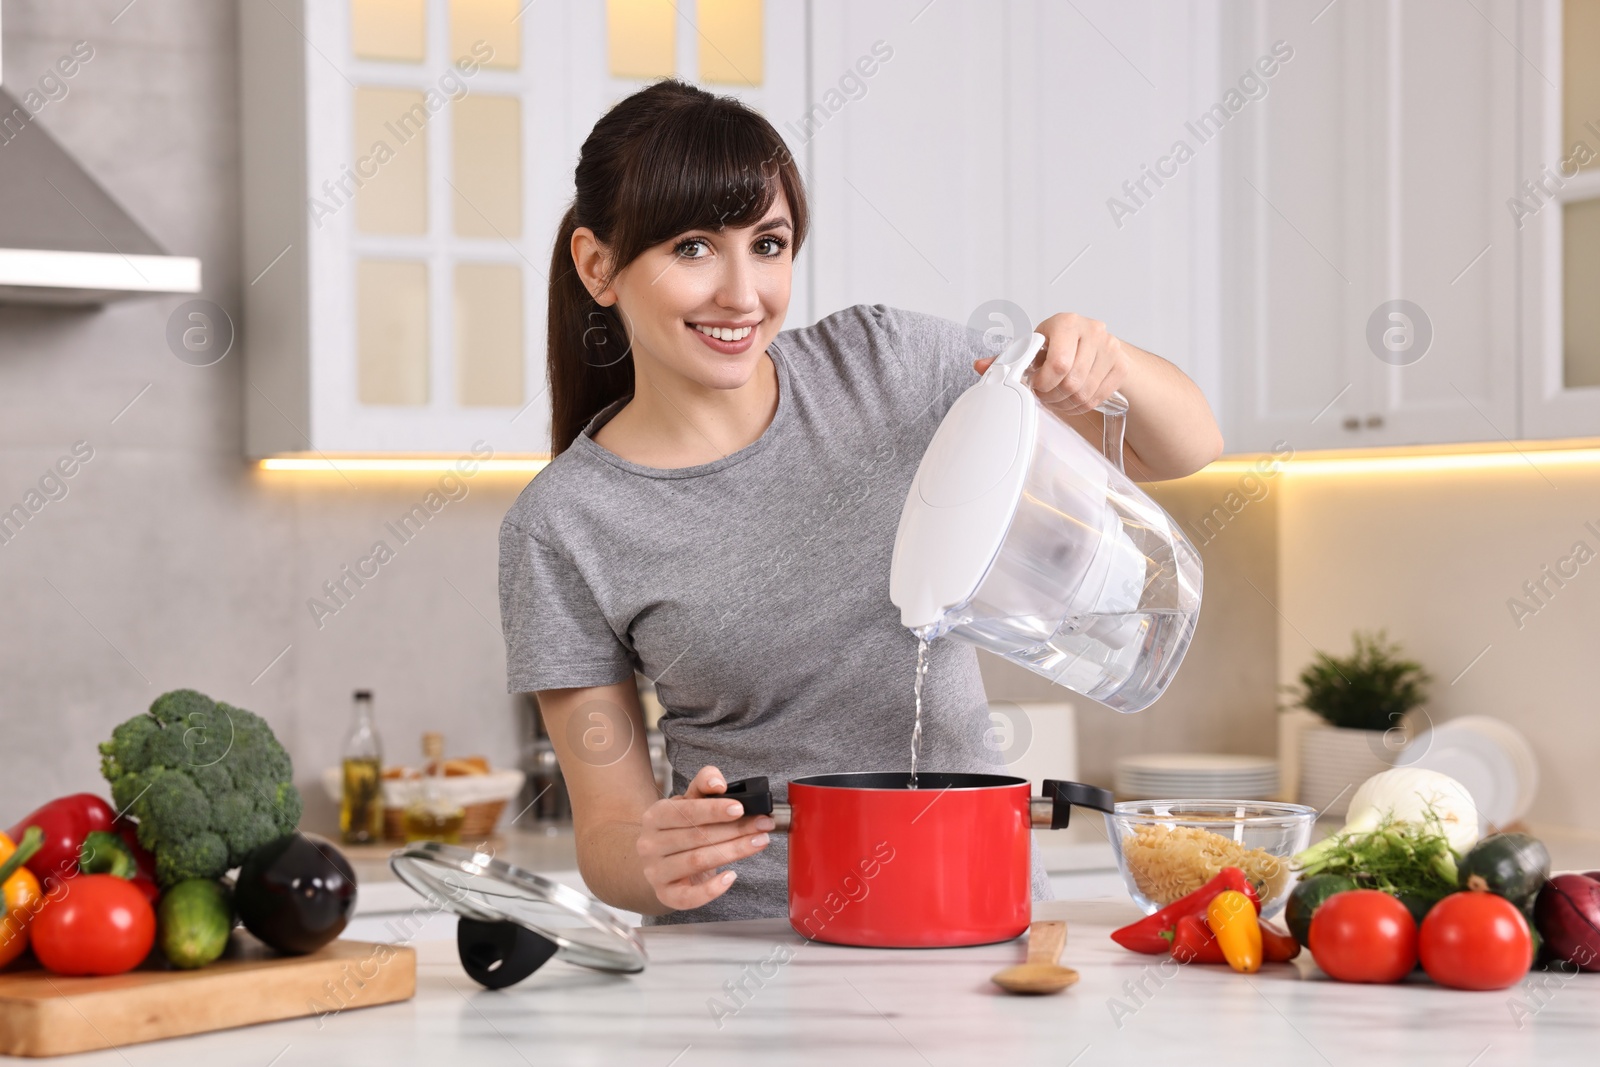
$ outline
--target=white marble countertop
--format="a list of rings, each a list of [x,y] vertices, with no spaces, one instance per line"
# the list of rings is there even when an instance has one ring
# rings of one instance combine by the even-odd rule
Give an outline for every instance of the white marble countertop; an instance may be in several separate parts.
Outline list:
[[[1114,945],[1106,934],[1138,916],[1134,905],[1118,897],[1036,903],[1036,918],[1066,918],[1070,933],[1063,962],[1081,972],[1081,982],[1056,997],[1018,998],[1002,995],[988,980],[993,972],[1022,958],[1023,942],[950,950],[865,950],[803,942],[781,919],[644,928],[650,966],[638,976],[606,976],[556,961],[508,991],[486,992],[468,978],[455,957],[453,918],[443,914],[404,930],[419,956],[418,993],[410,1002],[198,1036],[46,1061],[64,1067],[294,1067],[304,1065],[472,1064],[517,1067],[616,1064],[674,1067],[732,1064],[923,1065],[1215,1064],[1438,1065],[1442,1067],[1591,1063],[1600,1029],[1600,976],[1532,972],[1520,987],[1491,994],[1445,990],[1419,978],[1390,987],[1342,985],[1324,978],[1308,957],[1246,977],[1218,967],[1179,968],[1162,958],[1136,955]],[[1119,891],[1108,848],[1092,819],[1040,841],[1054,883],[1084,897]],[[388,874],[386,847],[348,850],[362,880],[361,903],[346,936],[396,941],[393,920],[420,900]],[[569,832],[507,834],[500,852],[504,857],[580,888]],[[1600,868],[1600,840],[1540,827],[1560,869]],[[743,982],[749,995],[731,996],[727,984]]]
[[[988,976],[1023,956],[1022,942],[952,950],[867,950],[802,942],[781,919],[647,928],[643,933],[651,964],[638,976],[606,976],[555,961],[509,991],[485,992],[464,975],[449,940],[419,940],[418,993],[410,1002],[347,1012],[320,1021],[308,1018],[55,1060],[64,1067],[135,1067],[456,1064],[521,1066],[621,1064],[669,1067],[747,1064],[1004,1065],[1188,1064],[1471,1065],[1592,1063],[1600,1024],[1600,975],[1533,974],[1523,987],[1488,994],[1451,991],[1420,980],[1389,987],[1344,985],[1324,979],[1307,958],[1246,977],[1218,967],[1180,967],[1120,949],[1106,934],[1138,914],[1127,901],[1059,901],[1037,905],[1036,918],[1066,918],[1070,933],[1063,961],[1081,972],[1081,982],[1055,997],[1019,998],[1000,994]],[[760,976],[756,966],[789,954],[793,957]],[[743,981],[749,994],[731,997],[728,986]]]

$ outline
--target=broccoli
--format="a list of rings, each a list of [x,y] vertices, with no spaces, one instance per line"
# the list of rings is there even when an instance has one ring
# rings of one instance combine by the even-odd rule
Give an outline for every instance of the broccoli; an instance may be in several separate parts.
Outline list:
[[[115,807],[138,819],[138,840],[155,855],[157,882],[164,888],[189,878],[216,878],[240,864],[250,852],[295,830],[302,812],[302,799],[292,780],[292,761],[264,720],[249,711],[214,701],[195,690],[175,690],[156,698],[148,712],[117,725],[110,740],[101,744],[102,772],[110,784]]]

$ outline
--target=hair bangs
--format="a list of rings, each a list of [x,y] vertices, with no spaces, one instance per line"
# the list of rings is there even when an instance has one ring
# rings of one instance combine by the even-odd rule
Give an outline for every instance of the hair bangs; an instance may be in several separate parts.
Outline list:
[[[597,412],[630,393],[635,386],[628,327],[616,305],[601,305],[576,268],[572,248],[578,229],[589,229],[605,249],[612,277],[646,252],[688,232],[750,227],[765,218],[782,192],[788,209],[790,256],[799,254],[808,230],[808,209],[803,177],[783,138],[761,114],[733,97],[716,95],[669,77],[625,97],[600,117],[584,142],[574,174],[574,197],[552,241],[547,331],[552,456],[567,449]]]
[[[693,229],[719,230],[749,226],[763,219],[784,188],[783,167],[792,164],[788,148],[762,117],[742,107],[713,106],[682,109],[670,115],[649,134],[638,156],[626,191],[640,198],[620,215],[635,222],[635,233],[617,235],[628,256]]]

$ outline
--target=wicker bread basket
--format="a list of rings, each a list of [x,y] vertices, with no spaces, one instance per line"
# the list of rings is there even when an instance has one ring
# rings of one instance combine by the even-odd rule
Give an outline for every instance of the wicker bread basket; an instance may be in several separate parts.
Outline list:
[[[507,804],[507,800],[500,800],[463,805],[464,818],[460,831],[461,840],[486,838],[492,834]],[[384,840],[394,842],[404,842],[404,807],[384,806]]]
[[[436,778],[432,783],[447,798],[462,805],[465,815],[461,833],[463,838],[483,838],[492,834],[510,799],[521,790],[525,777],[523,772],[515,770],[496,770],[487,774]],[[384,779],[383,784],[384,808],[384,839],[390,841],[404,841],[403,815],[406,807],[422,783],[417,779]],[[338,802],[342,792],[342,772],[338,767],[324,770],[324,786],[330,798]]]

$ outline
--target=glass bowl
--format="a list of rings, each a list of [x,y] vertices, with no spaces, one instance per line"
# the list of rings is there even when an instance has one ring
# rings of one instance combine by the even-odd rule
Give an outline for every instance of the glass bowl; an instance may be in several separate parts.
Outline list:
[[[1239,866],[1255,884],[1262,897],[1262,917],[1273,917],[1283,910],[1297,877],[1287,861],[1308,846],[1317,811],[1309,806],[1277,802],[1208,799],[1200,800],[1154,800],[1119,802],[1106,818],[1108,833],[1122,878],[1133,900],[1150,914],[1205,884],[1225,866]]]

